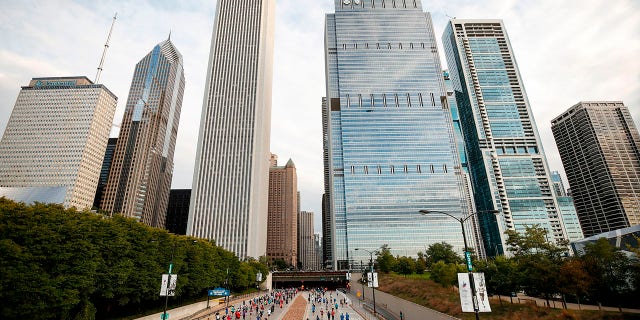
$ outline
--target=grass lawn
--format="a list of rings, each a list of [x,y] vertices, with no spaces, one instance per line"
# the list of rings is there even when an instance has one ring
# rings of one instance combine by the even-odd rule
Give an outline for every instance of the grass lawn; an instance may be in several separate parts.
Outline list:
[[[404,276],[392,274],[381,274],[379,290],[447,314],[463,319],[475,319],[474,313],[462,313],[460,303],[459,295],[455,287],[445,288],[429,279],[428,275],[420,275]],[[481,319],[528,320],[538,319],[543,320],[568,319],[585,320],[595,320],[600,319],[615,320],[640,319],[640,314],[623,314],[616,312],[584,311],[555,309],[525,304],[512,304],[504,300],[501,305],[497,298],[491,300],[492,313],[481,313]]]

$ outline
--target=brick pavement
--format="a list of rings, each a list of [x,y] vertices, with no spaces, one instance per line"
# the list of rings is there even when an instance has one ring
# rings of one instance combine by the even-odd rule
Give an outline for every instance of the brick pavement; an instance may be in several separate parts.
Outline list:
[[[281,320],[300,320],[304,319],[304,317],[307,307],[307,302],[303,295],[300,293],[289,307],[287,312]]]

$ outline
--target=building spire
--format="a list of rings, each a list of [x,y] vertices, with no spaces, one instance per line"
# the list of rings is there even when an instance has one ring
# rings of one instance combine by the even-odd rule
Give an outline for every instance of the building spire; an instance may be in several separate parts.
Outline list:
[[[170,28],[168,39],[170,42],[171,38],[171,30]]]

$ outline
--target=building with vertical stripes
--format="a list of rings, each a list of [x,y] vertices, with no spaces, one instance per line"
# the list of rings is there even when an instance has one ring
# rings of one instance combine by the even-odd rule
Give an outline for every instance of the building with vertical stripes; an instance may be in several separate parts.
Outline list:
[[[461,256],[464,245],[460,223],[444,215],[420,215],[419,210],[443,211],[459,218],[469,213],[452,123],[445,91],[440,61],[430,15],[422,10],[421,1],[335,0],[335,12],[326,16],[325,26],[326,96],[323,105],[325,156],[325,191],[327,207],[323,218],[329,234],[324,234],[329,267],[346,271],[354,261],[367,261],[370,253],[387,244],[393,255],[414,256],[431,244],[444,241],[451,244]],[[468,227],[468,239],[473,240],[472,228]],[[471,247],[476,247],[475,241],[471,241]]]
[[[169,39],[158,44],[142,59],[136,65],[115,151],[108,180],[101,203],[101,210],[134,218],[147,225],[158,228],[164,228],[168,201],[173,172],[173,160],[185,82],[182,56]]]
[[[0,143],[0,196],[27,203],[35,202],[58,203],[68,207],[75,207],[80,210],[91,209],[100,177],[101,168],[117,103],[117,97],[103,85],[94,83],[85,76],[59,77],[34,78],[20,91]]]
[[[267,231],[267,207],[269,171],[272,75],[275,11],[275,0],[256,0],[248,1],[218,0],[217,5],[202,111],[194,173],[192,194],[187,235],[214,240],[216,244],[237,254],[240,258],[262,256],[266,253]]]
[[[469,20],[453,19],[447,26],[443,36],[443,42],[468,157],[469,171],[474,192],[475,207],[480,212],[498,210],[502,214],[480,213],[479,219],[486,251],[488,256],[504,254],[507,248],[505,230],[524,232],[527,226],[539,225],[547,230],[550,240],[563,240],[567,238],[552,186],[547,163],[533,115],[506,30],[501,20]]]
[[[621,101],[590,101],[578,103],[552,120],[552,130],[564,166],[579,220],[585,237],[590,237],[599,234],[640,224],[640,135],[627,107]]]
[[[299,265],[301,270],[316,270],[316,254],[314,238],[314,213],[307,211],[300,211],[298,218],[298,257]]]
[[[108,181],[109,174],[114,155],[117,142],[117,138],[109,138],[103,160],[102,167],[100,173],[100,177],[98,185],[94,199],[93,207],[96,209],[100,209],[100,203],[105,188]]]

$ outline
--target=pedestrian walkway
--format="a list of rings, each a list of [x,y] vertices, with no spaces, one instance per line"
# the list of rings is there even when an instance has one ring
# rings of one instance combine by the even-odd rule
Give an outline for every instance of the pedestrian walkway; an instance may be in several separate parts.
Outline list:
[[[360,306],[352,305],[352,300],[343,293],[339,291],[329,291],[324,294],[323,298],[328,299],[327,303],[321,303],[314,301],[307,303],[306,313],[306,317],[300,320],[330,320],[332,309],[335,313],[333,320],[372,320],[376,318]],[[303,297],[309,301],[309,292],[304,292]],[[340,300],[347,301],[341,305]]]
[[[302,294],[299,293],[293,300],[293,303],[291,303],[283,317],[279,318],[275,318],[273,319],[292,320],[297,320],[304,319],[305,314],[307,305],[307,301]]]

